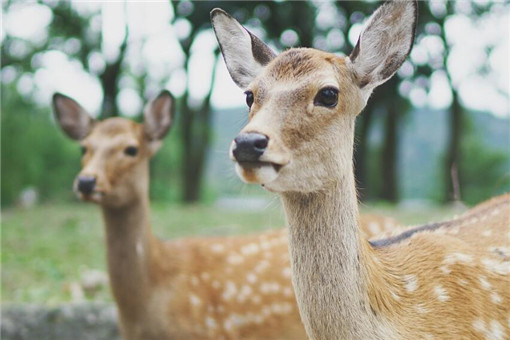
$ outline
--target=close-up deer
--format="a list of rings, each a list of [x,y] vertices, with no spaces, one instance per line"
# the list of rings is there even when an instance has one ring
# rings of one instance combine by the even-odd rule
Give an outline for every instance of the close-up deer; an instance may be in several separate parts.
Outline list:
[[[293,284],[302,320],[311,339],[510,339],[510,194],[500,196],[472,209],[454,220],[417,227],[391,238],[370,242],[361,237],[358,205],[353,168],[354,125],[357,115],[363,110],[373,90],[393,76],[409,54],[414,40],[418,6],[416,1],[387,1],[368,19],[351,55],[343,57],[309,48],[292,48],[278,55],[224,11],[216,9],[211,12],[211,20],[228,70],[233,80],[246,93],[246,102],[249,107],[249,121],[232,143],[231,156],[239,177],[245,182],[258,184],[281,197],[289,230],[289,245]]]
[[[62,94],[54,94],[53,103],[57,121],[68,137],[80,141],[83,153],[82,168],[75,181],[74,188],[80,198],[98,204],[101,208],[105,226],[108,269],[112,293],[118,308],[122,335],[127,339],[304,339],[306,335],[299,316],[291,283],[286,229],[282,229],[241,237],[191,238],[162,242],[151,232],[149,194],[149,161],[159,148],[173,121],[172,110],[173,104],[170,92],[164,91],[148,104],[144,111],[144,123],[140,124],[125,118],[111,118],[97,122],[74,100]],[[367,214],[362,220],[367,238],[397,226],[391,218]]]

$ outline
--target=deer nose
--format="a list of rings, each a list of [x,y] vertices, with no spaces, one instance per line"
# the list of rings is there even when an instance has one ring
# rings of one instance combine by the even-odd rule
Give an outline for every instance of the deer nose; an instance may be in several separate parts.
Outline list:
[[[238,162],[254,162],[258,161],[260,157],[265,151],[267,147],[270,139],[266,136],[258,133],[243,133],[234,138],[235,146],[233,150],[233,154],[235,158]]]
[[[79,176],[78,179],[77,187],[79,192],[86,195],[91,194],[94,190],[96,182],[96,178],[94,177],[83,176]]]

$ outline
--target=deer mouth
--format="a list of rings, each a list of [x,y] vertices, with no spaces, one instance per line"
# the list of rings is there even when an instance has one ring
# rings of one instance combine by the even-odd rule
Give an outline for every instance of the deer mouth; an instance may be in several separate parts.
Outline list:
[[[261,161],[256,162],[236,162],[235,168],[238,175],[244,182],[254,184],[260,184],[264,185],[273,181],[278,177],[279,172],[284,165],[276,163]]]
[[[101,190],[95,190],[89,193],[83,193],[77,190],[75,192],[79,199],[83,201],[97,203],[102,203],[103,200],[105,196],[105,192]]]

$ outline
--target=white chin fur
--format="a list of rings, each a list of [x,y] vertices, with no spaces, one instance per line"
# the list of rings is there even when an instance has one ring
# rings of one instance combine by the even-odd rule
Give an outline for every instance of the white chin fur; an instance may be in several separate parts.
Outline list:
[[[235,169],[237,174],[245,183],[258,184],[265,184],[269,183],[273,181],[278,177],[278,173],[272,164],[264,164],[253,166],[244,167],[237,163],[236,162]]]

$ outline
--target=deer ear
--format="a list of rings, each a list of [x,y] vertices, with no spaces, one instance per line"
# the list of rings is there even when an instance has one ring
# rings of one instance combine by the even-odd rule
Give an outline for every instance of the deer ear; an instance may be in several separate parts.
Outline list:
[[[362,32],[354,49],[349,57],[351,63],[351,67],[361,89],[368,92],[367,98],[370,93],[374,88],[388,80],[398,69],[408,56],[410,52],[414,39],[417,19],[417,4],[416,0],[393,0],[387,2],[378,8],[371,16],[368,20]]]
[[[75,140],[81,140],[89,134],[95,122],[93,118],[87,113],[85,109],[74,100],[60,93],[55,93],[52,100],[54,112],[56,119],[63,131],[71,138]]]
[[[164,138],[168,132],[173,122],[174,100],[170,92],[165,90],[164,90],[155,98],[148,102],[144,110],[144,132],[147,138],[152,141],[158,141]]]
[[[223,10],[216,8],[211,11],[211,22],[226,64],[228,70],[233,80],[240,88],[245,89],[256,76],[262,71],[263,67],[276,57],[276,54],[258,38],[246,29],[236,20]]]

